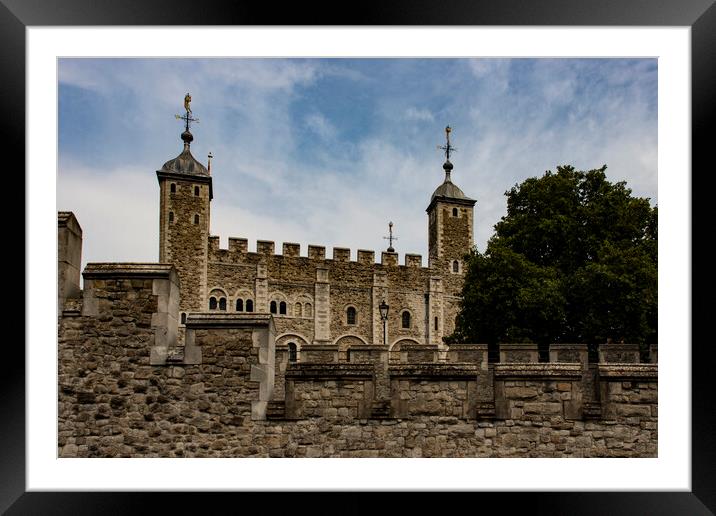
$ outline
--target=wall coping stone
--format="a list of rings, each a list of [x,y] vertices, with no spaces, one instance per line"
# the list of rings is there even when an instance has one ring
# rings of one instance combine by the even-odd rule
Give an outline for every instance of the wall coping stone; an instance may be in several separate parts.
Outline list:
[[[372,364],[350,363],[312,363],[302,362],[290,364],[285,373],[285,379],[326,379],[357,378],[372,379],[374,374],[374,368]]]
[[[577,379],[582,377],[582,365],[578,363],[511,363],[509,364],[495,364],[494,371],[495,377],[503,379],[510,378],[573,378]]]
[[[231,328],[255,327],[258,326],[262,327],[267,326],[275,329],[273,318],[271,314],[221,313],[212,312],[210,313],[188,313],[185,325],[187,329]]]
[[[401,364],[391,365],[388,370],[390,377],[415,378],[439,380],[456,378],[467,378],[476,379],[480,371],[479,365],[462,363],[414,363],[412,364]]]
[[[159,278],[173,278],[178,283],[178,276],[172,264],[144,263],[131,263],[88,263],[85,268],[82,274],[85,279],[98,279],[118,277],[137,278],[146,278],[150,279]]]
[[[658,364],[654,363],[634,364],[636,363],[612,363],[607,365],[602,364],[598,365],[599,377],[617,380],[625,380],[644,379],[656,381],[658,377]]]
[[[535,343],[499,343],[499,351],[537,351],[539,346]]]

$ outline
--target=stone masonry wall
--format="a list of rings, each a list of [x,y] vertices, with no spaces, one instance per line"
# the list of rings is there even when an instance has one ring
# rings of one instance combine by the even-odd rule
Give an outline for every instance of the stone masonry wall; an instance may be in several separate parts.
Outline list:
[[[274,396],[276,330],[271,316],[260,314],[190,314],[186,326],[186,342],[178,346],[176,331],[178,277],[170,266],[153,264],[89,264],[86,270],[81,312],[67,312],[60,318],[58,454],[63,457],[578,457],[652,457],[657,455],[657,365],[653,363],[600,363],[592,401],[586,403],[583,354],[560,350],[573,361],[546,363],[522,362],[486,366],[485,345],[461,345],[448,354],[448,363],[410,363],[393,365],[384,370],[391,388],[388,399],[379,397],[382,363],[288,363],[284,371],[284,398]]]

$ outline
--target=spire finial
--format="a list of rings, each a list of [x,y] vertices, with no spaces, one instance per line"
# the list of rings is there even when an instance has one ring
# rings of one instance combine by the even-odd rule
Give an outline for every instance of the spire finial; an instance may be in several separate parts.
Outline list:
[[[445,182],[451,182],[450,174],[453,166],[449,159],[451,153],[458,150],[450,144],[450,134],[452,130],[449,125],[445,127],[446,139],[446,145],[442,146],[438,146],[438,149],[443,150],[446,156],[446,160],[443,166],[446,175]]]
[[[192,101],[190,93],[187,93],[184,98],[184,105],[185,113],[183,116],[179,115],[175,115],[175,118],[185,121],[185,131],[181,134],[181,138],[184,142],[185,150],[188,149],[190,144],[193,140],[193,136],[190,131],[190,122],[199,122],[199,119],[193,118],[192,113],[190,106],[191,101]]]
[[[391,252],[391,253],[395,252],[394,248],[392,246],[394,240],[398,241],[398,238],[393,236],[393,234],[392,229],[394,224],[393,224],[391,220],[388,225],[389,225],[389,236],[383,237],[384,239],[389,240],[389,246],[387,250],[387,252]]]

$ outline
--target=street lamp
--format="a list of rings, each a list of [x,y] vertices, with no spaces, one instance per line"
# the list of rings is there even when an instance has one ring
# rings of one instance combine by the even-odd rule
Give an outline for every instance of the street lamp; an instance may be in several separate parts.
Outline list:
[[[379,306],[380,313],[381,319],[383,322],[383,336],[384,346],[386,346],[386,322],[388,317],[389,305],[383,300]]]

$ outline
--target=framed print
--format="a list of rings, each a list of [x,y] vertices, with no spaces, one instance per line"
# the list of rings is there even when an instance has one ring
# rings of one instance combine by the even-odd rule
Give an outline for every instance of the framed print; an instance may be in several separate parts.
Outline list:
[[[532,491],[513,499],[540,512],[710,513],[716,505],[708,373],[712,351],[691,337],[693,314],[704,311],[691,289],[692,226],[704,225],[688,208],[702,206],[690,172],[703,161],[713,112],[715,8],[709,2],[661,3],[646,10],[630,1],[609,7],[545,2],[538,10],[509,5],[453,5],[448,8],[383,6],[349,19],[328,16],[325,27],[304,26],[310,13],[293,8],[268,15],[244,4],[201,9],[156,3],[146,7],[6,2],[2,9],[6,129],[6,147],[24,149],[27,191],[26,354],[19,352],[7,380],[2,508],[11,512],[91,512],[112,502],[130,511],[142,499],[137,493],[107,494],[109,490],[286,491],[471,491]],[[586,379],[588,349],[508,343],[494,349],[442,347],[443,339],[461,326],[457,302],[441,297],[468,269],[464,252],[491,236],[483,220],[472,229],[474,199],[458,163],[461,154],[475,158],[453,122],[460,114],[424,103],[403,104],[393,65],[399,59],[415,89],[440,82],[444,99],[463,94],[462,60],[474,59],[473,73],[499,82],[501,63],[515,58],[525,65],[589,57],[582,76],[591,78],[571,89],[559,80],[564,68],[545,66],[542,85],[555,99],[578,98],[617,57],[642,72],[646,86],[622,104],[623,122],[613,119],[612,137],[640,158],[623,159],[633,178],[658,163],[662,217],[659,329],[665,342],[659,364],[659,410],[647,391],[656,391],[656,348],[638,350],[615,342],[596,358],[599,388]],[[40,317],[39,301],[55,283],[48,259],[56,225],[46,215],[68,207],[53,205],[48,170],[67,165],[79,170],[73,199],[90,196],[99,210],[123,210],[114,199],[133,191],[136,205],[105,230],[127,251],[127,264],[102,263],[94,249],[110,244],[85,242],[89,265],[69,257],[60,278],[84,276],[84,289],[75,312],[65,284],[58,286],[59,309]],[[394,183],[393,174],[410,183],[409,155],[390,156],[396,145],[428,144],[425,133],[395,136],[424,122],[439,123],[445,132],[423,149],[416,145],[414,163],[442,160],[444,183],[416,176],[414,184],[431,183],[425,260],[413,252],[412,222],[390,200],[415,193]],[[157,201],[125,166],[113,190],[91,190],[93,166],[110,176],[116,159],[134,165],[132,153],[155,157],[161,200],[159,233],[142,241],[159,242],[159,262],[131,253],[134,229],[147,220],[140,203]],[[153,342],[145,363],[131,358],[116,369],[111,385],[87,380],[105,365],[83,355],[82,335],[71,350],[67,345],[80,327],[66,317],[95,317],[97,337]],[[232,102],[253,108],[253,122],[218,125],[228,101],[215,90],[186,87],[175,102],[176,72],[218,74],[236,62],[248,77],[231,80],[278,85],[272,97],[245,88]],[[526,442],[518,432],[492,424],[493,419],[532,422],[534,411],[558,410],[560,417],[580,424],[545,431],[541,449],[537,430],[532,455],[495,451],[458,453],[461,431],[474,433],[484,447]],[[381,104],[390,122],[370,149],[356,147],[328,115],[354,102]],[[273,108],[295,93],[291,86],[317,68],[330,69],[331,89],[300,90],[312,103],[290,105],[297,129],[285,134]],[[131,324],[131,337],[102,319],[107,300],[124,296],[121,312],[145,296],[157,296],[159,309]],[[233,385],[230,375],[200,376],[226,360],[244,364],[256,398],[217,402],[217,385]],[[643,434],[627,447],[611,453],[573,452],[571,446],[600,439],[613,444],[623,430],[599,426],[607,413]],[[109,101],[81,93],[82,83],[104,88],[109,99],[114,82],[143,83],[166,88],[167,95],[127,96]],[[347,190],[323,170],[349,168],[373,162],[376,175],[361,180],[389,192],[373,196],[357,182]],[[440,419],[434,440],[403,452],[414,412]],[[193,438],[216,422],[254,428],[254,438],[202,443]],[[332,279],[350,266],[368,271],[360,294],[344,294]],[[283,441],[280,432],[298,432],[309,418],[317,418],[316,435],[337,436],[335,443]],[[327,265],[294,272],[306,288],[281,287],[275,271],[325,258]],[[530,389],[547,364],[555,361],[548,389],[563,400],[551,406]],[[403,279],[401,294],[389,288],[394,246],[407,253],[399,276],[426,285],[424,291]],[[387,249],[375,256],[365,249],[380,248],[360,232],[383,217]],[[209,202],[222,207],[244,196],[246,208],[212,219],[224,242],[209,229]],[[595,159],[595,141],[580,144],[565,131],[556,136],[573,155]],[[317,233],[333,245],[333,257],[312,241],[310,208],[333,203],[327,211],[315,211]],[[431,404],[420,391],[437,381],[453,394]],[[217,175],[233,166],[248,187],[239,193]],[[475,103],[471,120],[498,120],[485,103]],[[313,192],[301,175],[303,153],[315,167]],[[539,145],[516,138],[500,152],[516,147],[535,157]],[[222,224],[233,219],[245,221],[249,234],[235,236]],[[66,230],[94,222],[60,212]],[[232,271],[251,266],[250,283],[231,282]],[[358,432],[371,441],[364,454],[350,452]],[[386,363],[387,381],[366,364],[376,356]],[[228,327],[231,335],[214,357],[204,343],[219,341]],[[495,383],[470,383],[483,363]],[[220,132],[239,130],[247,142],[235,147]],[[615,67],[606,89],[619,90],[626,80]],[[172,144],[146,137],[152,132],[177,132]],[[465,248],[454,251],[443,242],[460,242],[459,223],[465,224]],[[644,131],[654,144],[646,149],[629,138]],[[177,105],[166,123],[152,107]],[[355,128],[377,123],[354,109]],[[125,408],[129,393],[152,410]],[[179,286],[195,283],[197,297],[179,296]],[[369,510],[367,500],[350,494],[356,510]],[[274,157],[290,146],[296,150],[288,163]],[[170,424],[177,440],[158,446]],[[167,403],[184,383],[189,397]],[[464,358],[477,350],[485,356],[471,366]],[[584,384],[602,397],[582,400]],[[625,407],[609,404],[631,396],[637,405]],[[254,227],[283,245],[281,254]],[[351,89],[351,81],[371,83],[373,89]],[[96,117],[118,130],[100,132]],[[330,226],[331,213],[349,235]],[[260,204],[262,190],[278,202]],[[107,439],[88,439],[90,426]],[[197,413],[186,417],[180,411],[196,404]],[[276,423],[270,428],[252,422],[273,419]],[[398,441],[392,425],[406,426]],[[205,261],[206,274],[190,272]],[[60,349],[51,344],[60,327]],[[278,384],[286,397],[271,397]],[[284,217],[258,216],[265,209]],[[354,419],[344,429],[339,417]],[[184,244],[199,230],[197,243]],[[510,462],[488,457],[520,457]],[[651,104],[637,115],[633,107]]]

